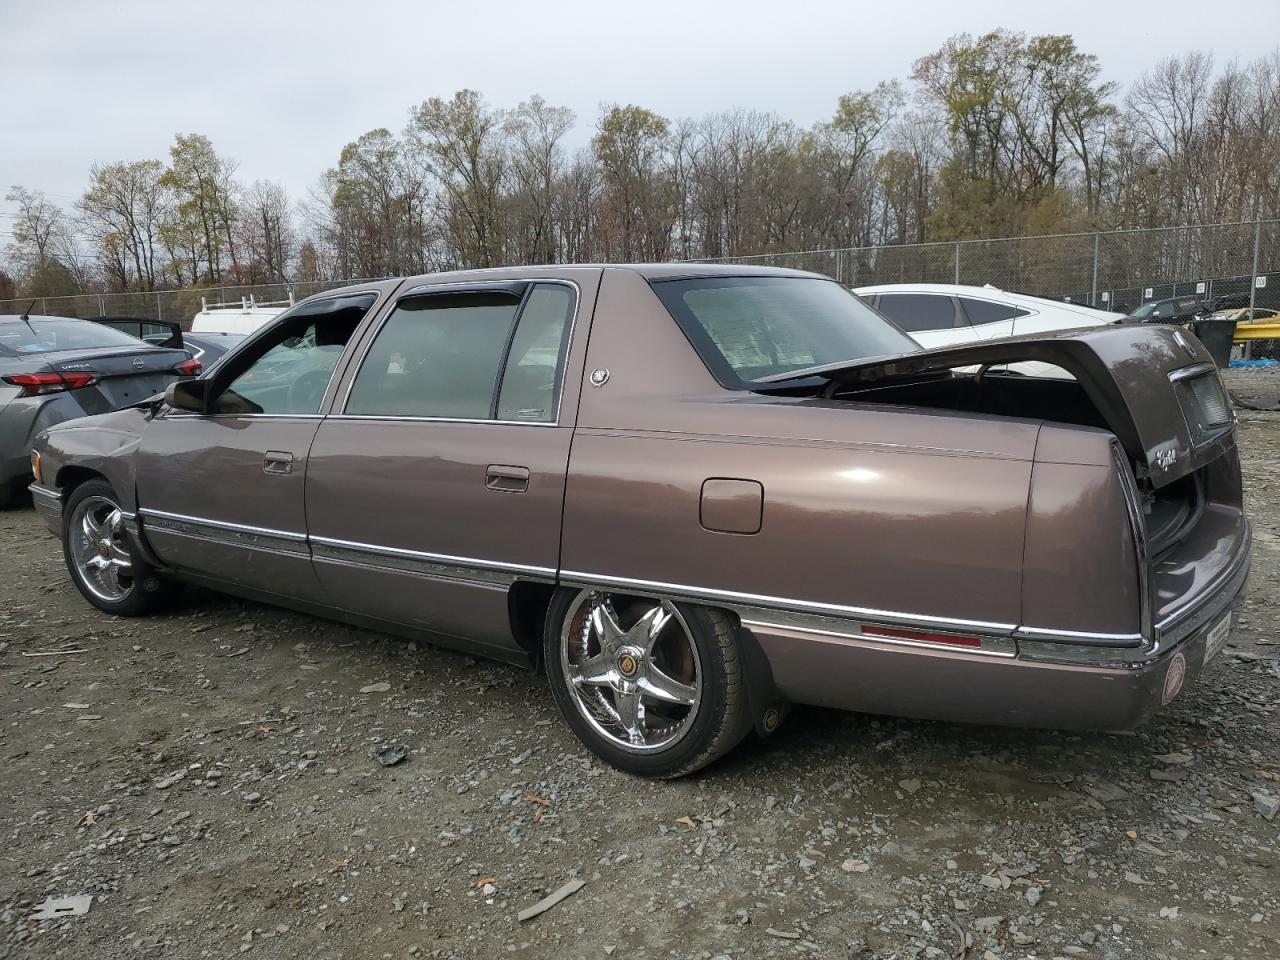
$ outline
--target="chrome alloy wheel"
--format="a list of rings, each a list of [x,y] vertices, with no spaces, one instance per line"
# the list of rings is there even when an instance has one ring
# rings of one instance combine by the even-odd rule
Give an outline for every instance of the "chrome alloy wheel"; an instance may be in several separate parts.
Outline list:
[[[114,603],[126,599],[134,589],[132,560],[128,549],[123,517],[117,505],[104,497],[90,496],[79,503],[69,521],[70,527],[69,544],[74,565],[85,588],[101,600]]]
[[[692,725],[701,701],[703,674],[698,652],[687,623],[671,601],[585,590],[574,601],[562,630],[559,644],[562,672],[577,710],[594,730],[622,749],[638,752],[662,749],[678,741]]]

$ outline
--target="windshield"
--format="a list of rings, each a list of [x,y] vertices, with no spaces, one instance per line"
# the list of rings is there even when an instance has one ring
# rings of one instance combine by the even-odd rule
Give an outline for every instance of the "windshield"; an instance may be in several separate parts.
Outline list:
[[[100,324],[68,318],[32,318],[25,322],[18,318],[0,318],[0,355],[21,355],[47,353],[55,351],[118,347],[137,348],[145,346],[138,338]]]
[[[731,389],[751,389],[752,382],[817,366],[915,352],[920,347],[900,329],[834,281],[803,277],[713,277],[653,282],[653,287],[719,383]]]

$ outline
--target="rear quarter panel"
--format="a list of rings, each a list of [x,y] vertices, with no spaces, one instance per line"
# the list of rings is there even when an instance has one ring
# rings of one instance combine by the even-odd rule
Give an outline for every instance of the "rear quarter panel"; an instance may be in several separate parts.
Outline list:
[[[749,397],[719,388],[645,280],[627,271],[605,270],[584,369],[610,371],[604,386],[584,385],[567,484],[561,566],[567,579],[612,577],[775,598],[1015,625],[1019,622],[1024,519],[1038,424],[832,402]],[[710,532],[700,524],[699,498],[703,483],[712,478],[748,479],[762,484],[764,505],[758,534]]]

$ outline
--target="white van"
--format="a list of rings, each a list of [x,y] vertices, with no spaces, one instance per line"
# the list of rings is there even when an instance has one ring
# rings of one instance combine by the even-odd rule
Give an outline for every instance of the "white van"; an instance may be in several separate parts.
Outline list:
[[[251,295],[237,304],[210,304],[202,296],[202,310],[194,316],[190,329],[192,333],[231,333],[249,335],[293,305],[292,297],[286,301],[258,304]]]

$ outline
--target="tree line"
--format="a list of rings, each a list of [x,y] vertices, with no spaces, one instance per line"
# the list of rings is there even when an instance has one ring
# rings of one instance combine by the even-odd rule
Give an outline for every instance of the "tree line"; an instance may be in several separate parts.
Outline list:
[[[494,107],[473,89],[413,106],[403,130],[373,129],[350,142],[306,197],[292,199],[277,182],[238,182],[235,165],[200,134],[177,135],[166,162],[150,158],[93,166],[82,198],[65,210],[39,191],[15,185],[7,197],[16,207],[0,290],[30,296],[381,276],[516,263],[691,259],[800,250],[1280,217],[1280,51],[1248,64],[1215,64],[1210,54],[1195,51],[1161,60],[1123,91],[1103,79],[1100,61],[1065,35],[1031,37],[999,29],[983,36],[958,35],[915,62],[910,78],[840,96],[829,119],[806,127],[774,114],[742,109],[672,120],[635,104],[601,106],[588,144],[573,149],[578,116],[535,95],[512,108]]]

